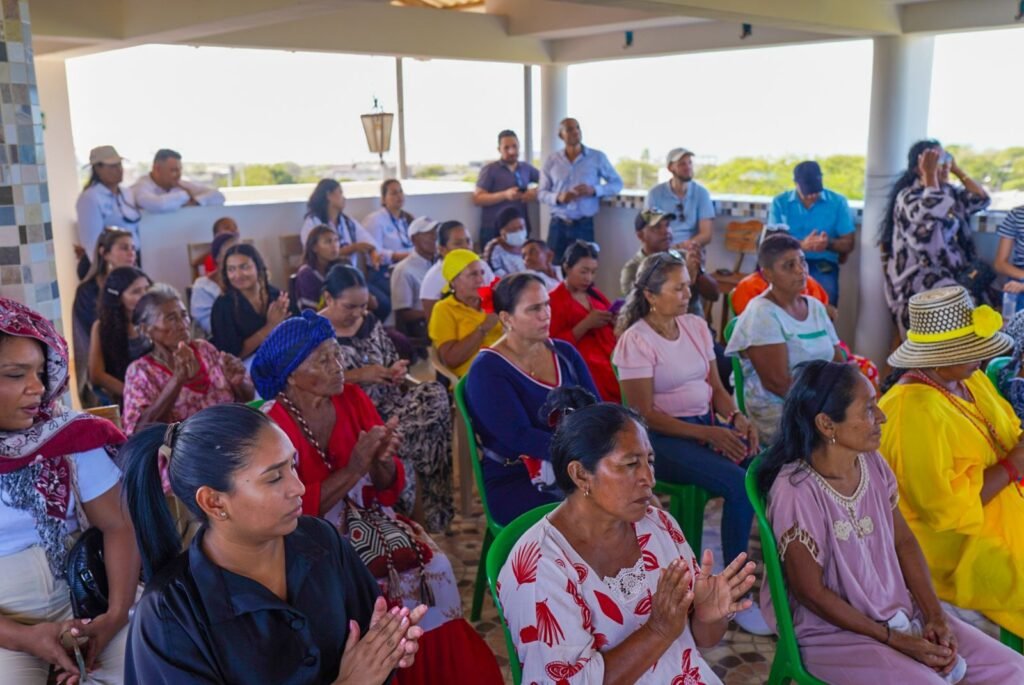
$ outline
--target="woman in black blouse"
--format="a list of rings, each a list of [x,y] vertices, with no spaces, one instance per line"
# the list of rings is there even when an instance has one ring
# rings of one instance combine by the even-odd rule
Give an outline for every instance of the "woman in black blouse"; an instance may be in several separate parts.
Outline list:
[[[262,413],[238,403],[207,408],[178,424],[154,424],[136,433],[122,450],[126,465],[124,488],[143,562],[146,592],[135,611],[126,660],[126,683],[162,684],[203,683],[270,683],[289,685],[384,683],[394,669],[412,665],[422,630],[416,625],[427,608],[388,610],[375,581],[350,545],[324,520],[301,516],[301,498],[305,489],[294,471],[294,448],[286,435]],[[202,525],[186,552],[180,553],[180,540],[161,488],[161,470],[165,465],[172,491]]]
[[[240,243],[228,249],[223,262],[221,280],[224,285],[224,293],[215,300],[211,315],[212,344],[219,349],[245,360],[252,355],[273,328],[287,317],[289,304],[287,295],[268,283],[266,264],[258,251],[251,245]]]

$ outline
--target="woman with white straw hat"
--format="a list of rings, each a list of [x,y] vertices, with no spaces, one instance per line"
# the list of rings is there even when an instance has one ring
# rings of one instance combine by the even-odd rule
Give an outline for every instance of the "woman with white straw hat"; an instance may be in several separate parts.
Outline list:
[[[89,163],[91,170],[90,177],[76,203],[79,245],[85,250],[92,250],[105,227],[116,227],[132,233],[138,250],[139,244],[139,234],[138,225],[141,219],[141,214],[134,200],[131,188],[122,184],[124,172],[121,157],[113,146],[106,145],[93,148],[90,153]]]
[[[959,285],[922,292],[910,298],[908,339],[889,357],[888,363],[902,374],[878,404],[889,418],[882,431],[881,451],[895,473],[899,487],[899,505],[926,558],[939,598],[960,607],[980,611],[993,621],[1019,635],[1024,633],[1024,539],[1016,529],[1024,519],[1024,494],[1021,483],[1024,472],[1024,446],[1020,420],[980,370],[982,363],[1013,348],[1011,338],[1000,331],[1003,317],[987,305],[975,308],[967,291]]]

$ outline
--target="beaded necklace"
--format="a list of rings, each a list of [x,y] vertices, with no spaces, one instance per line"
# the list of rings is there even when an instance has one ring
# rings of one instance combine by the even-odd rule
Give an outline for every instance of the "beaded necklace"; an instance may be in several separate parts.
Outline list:
[[[293,402],[285,395],[282,393],[278,395],[278,399],[297,423],[304,434],[307,440],[314,448],[322,460],[329,472],[333,472],[334,466],[330,460],[326,452],[320,445],[316,439],[310,426]]]
[[[1004,446],[995,428],[978,408],[976,413],[965,408],[963,402],[958,402],[956,396],[950,390],[919,371],[913,370],[906,375],[928,386],[939,391],[982,435],[990,445],[998,458],[1003,458],[1011,449]],[[971,406],[977,407],[974,396],[964,384],[963,388],[968,398]]]

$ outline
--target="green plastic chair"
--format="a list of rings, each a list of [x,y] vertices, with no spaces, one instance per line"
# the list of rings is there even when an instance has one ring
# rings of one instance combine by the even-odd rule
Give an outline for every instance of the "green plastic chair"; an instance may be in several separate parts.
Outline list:
[[[1019,653],[1024,653],[1024,640],[1023,638],[1000,626],[1000,632],[999,639],[1001,643]]]
[[[730,357],[733,373],[733,384],[737,407],[740,412],[746,413],[745,405],[743,376],[742,365],[739,356]],[[738,318],[733,318],[728,323],[725,328],[723,335],[724,340],[728,343],[731,337]]]
[[[1012,358],[1007,356],[993,358],[986,368],[986,375],[998,392],[999,390],[999,373],[1008,365]]]
[[[653,490],[655,494],[662,495],[669,497],[669,512],[679,524],[685,537],[693,550],[699,556],[702,551],[702,539],[705,507],[708,501],[713,498],[712,494],[699,486],[692,484],[671,483],[664,481],[656,481]],[[622,405],[628,407],[628,402],[623,391],[620,396]],[[613,371],[618,379],[618,370],[616,365],[612,364]]]
[[[247,406],[255,409],[259,409],[265,404],[266,400],[262,399],[256,399],[246,403]]]
[[[515,544],[523,534],[543,517],[556,508],[559,503],[552,503],[537,507],[521,515],[509,523],[495,538],[486,557],[486,575],[492,598],[496,607],[505,638],[514,685],[521,685],[521,670],[517,651],[503,614],[497,589],[497,582],[499,574]]]
[[[465,375],[456,384],[454,393],[456,404],[466,430],[469,458],[473,468],[475,480],[485,515],[486,525],[475,582],[470,617],[471,621],[479,621],[487,581],[486,576],[486,561],[490,547],[498,534],[503,530],[504,526],[496,522],[490,514],[479,455],[476,435],[464,398],[466,379]]]
[[[764,453],[756,457],[747,469],[745,483],[747,495],[755,511],[762,545],[765,571],[770,589],[772,602],[776,616],[778,639],[775,656],[767,683],[773,685],[795,682],[801,685],[828,685],[807,672],[802,663],[788,600],[788,593],[773,531],[766,517],[764,500],[757,488],[757,476]]]

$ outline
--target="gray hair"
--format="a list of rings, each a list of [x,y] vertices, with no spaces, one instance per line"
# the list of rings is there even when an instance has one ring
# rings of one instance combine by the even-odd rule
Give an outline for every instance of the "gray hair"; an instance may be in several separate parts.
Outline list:
[[[660,294],[672,268],[685,267],[684,263],[666,253],[656,253],[645,258],[639,267],[632,286],[627,296],[618,318],[615,332],[618,337],[635,323],[646,316],[650,312],[651,307],[645,296],[646,290],[656,295]]]
[[[181,296],[175,288],[165,283],[156,283],[149,288],[136,305],[133,314],[133,324],[138,325],[152,325],[159,315],[159,309],[169,302],[176,301],[181,302]]]

